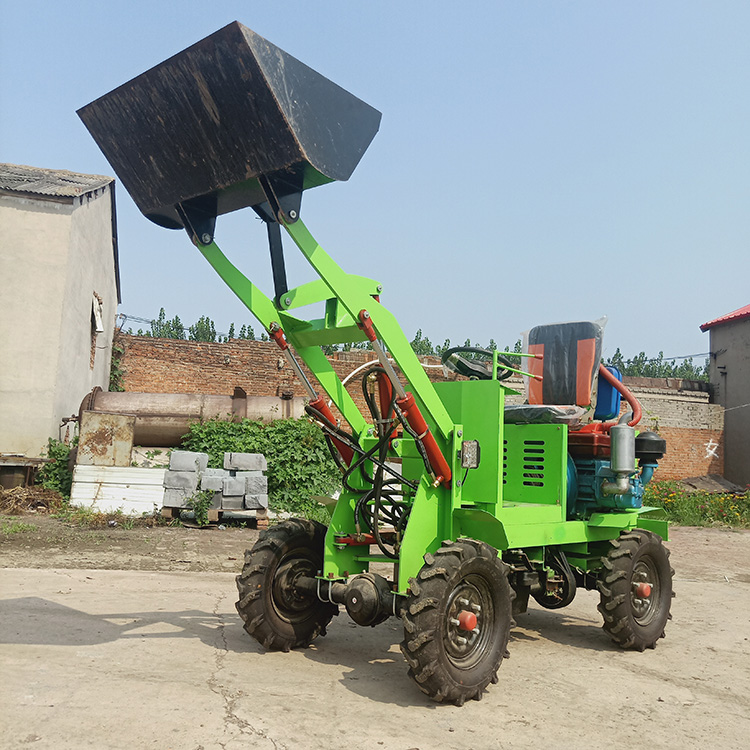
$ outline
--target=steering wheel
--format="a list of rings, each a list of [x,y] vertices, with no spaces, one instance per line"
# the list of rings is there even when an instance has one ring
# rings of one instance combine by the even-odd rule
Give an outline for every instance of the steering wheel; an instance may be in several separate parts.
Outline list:
[[[492,379],[493,359],[493,352],[488,350],[476,347],[461,346],[448,349],[441,355],[441,363],[450,370],[456,373],[473,379],[486,380]],[[515,367],[507,357],[498,354],[498,362],[497,379],[501,381],[507,379],[513,374],[512,370],[506,369]]]

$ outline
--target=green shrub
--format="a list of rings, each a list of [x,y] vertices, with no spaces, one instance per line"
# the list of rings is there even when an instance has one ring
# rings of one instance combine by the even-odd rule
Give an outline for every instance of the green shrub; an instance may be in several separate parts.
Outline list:
[[[45,455],[50,461],[44,464],[37,475],[36,483],[41,484],[44,488],[56,491],[65,499],[69,501],[73,475],[68,466],[70,452],[77,440],[72,444],[67,444],[50,437]]]
[[[688,491],[679,482],[669,481],[651,482],[645,489],[644,505],[660,507],[664,508],[670,521],[681,525],[704,526],[725,526],[745,528],[750,526],[750,491],[741,494]]]
[[[341,488],[339,471],[330,455],[321,430],[306,418],[274,421],[267,423],[245,419],[239,422],[230,422],[217,419],[192,424],[181,445],[182,449],[208,453],[210,467],[222,468],[224,452],[263,453],[268,463],[269,504],[273,509],[313,517],[320,516],[320,506],[311,498],[315,495],[329,495]]]

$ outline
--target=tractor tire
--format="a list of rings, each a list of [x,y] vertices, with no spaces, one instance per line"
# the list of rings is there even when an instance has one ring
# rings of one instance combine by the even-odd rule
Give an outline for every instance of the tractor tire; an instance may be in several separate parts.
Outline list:
[[[306,647],[319,635],[324,635],[326,626],[338,612],[338,605],[320,601],[314,594],[300,593],[294,589],[294,580],[300,576],[314,577],[323,569],[323,555],[326,527],[316,522],[305,519],[291,519],[264,530],[251,550],[246,551],[243,571],[236,579],[239,595],[236,607],[244,623],[244,629],[266,649],[286,651],[296,647]]]
[[[410,579],[410,594],[402,613],[404,635],[401,650],[409,666],[408,672],[422,691],[437,702],[451,702],[460,706],[468,699],[480,700],[488,684],[498,682],[497,671],[506,653],[512,621],[512,601],[514,594],[508,579],[509,567],[500,560],[495,549],[484,543],[469,539],[460,539],[455,542],[445,542],[435,553],[423,556],[425,563],[416,577]]]
[[[602,561],[603,566],[597,586],[600,592],[600,602],[598,608],[604,619],[603,627],[615,643],[624,648],[642,651],[646,648],[654,648],[657,641],[665,636],[666,622],[671,619],[672,579],[674,572],[669,563],[669,552],[658,535],[642,529],[633,529],[620,532],[619,539],[610,541],[611,548]]]

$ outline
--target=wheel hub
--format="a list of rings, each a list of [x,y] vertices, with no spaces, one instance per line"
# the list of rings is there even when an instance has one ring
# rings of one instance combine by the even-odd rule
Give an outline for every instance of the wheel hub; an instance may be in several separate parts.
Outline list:
[[[658,574],[650,560],[645,558],[638,561],[634,567],[631,582],[631,605],[634,618],[639,625],[647,625],[656,615],[658,608],[658,597],[656,593],[658,582]]]
[[[299,590],[295,585],[296,580],[303,576],[314,576],[317,572],[315,563],[311,560],[303,557],[291,557],[282,561],[277,570],[273,580],[272,588],[273,604],[279,615],[290,622],[304,618],[315,601],[310,595]]]
[[[452,663],[459,668],[468,669],[481,659],[490,644],[491,636],[491,624],[494,618],[492,599],[486,583],[480,577],[470,577],[461,582],[450,594],[446,612],[446,626],[444,640],[447,654]]]

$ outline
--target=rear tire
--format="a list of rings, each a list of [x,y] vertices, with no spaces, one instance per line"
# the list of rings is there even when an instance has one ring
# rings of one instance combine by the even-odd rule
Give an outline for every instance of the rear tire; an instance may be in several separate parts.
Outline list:
[[[603,628],[617,644],[624,648],[642,651],[646,648],[654,648],[657,641],[665,636],[666,622],[671,619],[672,579],[674,572],[669,563],[669,552],[658,535],[642,529],[621,532],[619,539],[610,541],[611,548],[606,556],[602,558],[603,567],[598,583],[600,602],[598,608],[604,619]],[[648,595],[643,595],[646,587],[650,588]]]
[[[460,706],[468,699],[480,700],[488,684],[498,682],[497,671],[506,652],[512,621],[512,599],[514,595],[508,580],[509,567],[499,559],[496,550],[484,543],[460,538],[457,542],[445,542],[434,554],[424,555],[425,562],[416,579],[410,579],[410,595],[402,614],[405,635],[400,649],[409,665],[409,674],[423,692],[438,702],[451,702]],[[467,613],[476,616],[475,629],[465,629]]]
[[[239,596],[236,608],[244,622],[244,629],[267,649],[286,651],[296,647],[305,647],[319,635],[324,635],[326,626],[338,611],[337,605],[320,601],[314,594],[302,593],[295,589],[294,582],[299,576],[313,577],[321,573],[323,565],[323,555],[326,527],[316,522],[305,519],[289,519],[262,532],[257,543],[245,553],[245,562],[242,573],[236,578]]]

